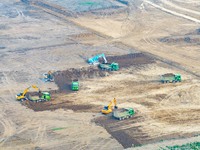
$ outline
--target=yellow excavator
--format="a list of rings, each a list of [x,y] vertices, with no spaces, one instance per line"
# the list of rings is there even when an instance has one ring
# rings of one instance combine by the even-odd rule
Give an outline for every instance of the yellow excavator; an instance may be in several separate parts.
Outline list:
[[[16,98],[17,100],[23,102],[21,101],[28,100],[34,102],[38,102],[49,101],[51,98],[51,96],[49,92],[41,92],[39,88],[35,85],[33,85],[25,89],[23,93],[20,93],[16,95]],[[38,97],[35,99],[29,97],[31,96],[26,96],[27,93],[31,87],[37,90],[38,92]]]
[[[104,106],[103,110],[102,108],[102,113],[104,114],[108,114],[112,112],[113,110],[113,106],[115,110],[116,109],[119,108],[117,106],[117,102],[115,98],[111,101],[110,102],[108,105],[109,106]]]
[[[24,90],[23,93],[20,93],[16,95],[16,99],[19,101],[27,100],[27,99],[26,95],[29,90],[31,87],[39,91],[40,92],[39,88],[35,85],[33,85],[29,87]]]

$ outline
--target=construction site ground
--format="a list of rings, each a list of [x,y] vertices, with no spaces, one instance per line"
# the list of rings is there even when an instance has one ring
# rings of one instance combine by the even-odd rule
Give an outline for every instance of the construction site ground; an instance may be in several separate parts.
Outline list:
[[[7,150],[17,149],[38,150],[94,149],[98,150],[113,149],[159,149],[160,147],[191,142],[200,141],[200,92],[200,61],[199,57],[200,31],[200,2],[193,0],[185,2],[180,0],[156,0],[114,0],[78,1],[51,0],[47,1],[35,0],[8,0],[0,3],[0,87],[0,149]],[[53,98],[47,102],[37,103],[26,101],[20,103],[15,99],[16,94],[33,84],[38,86],[43,91],[49,91]],[[133,118],[120,121],[115,119],[110,115],[102,115],[101,110],[115,97],[119,108],[132,107],[137,112]],[[87,63],[88,58],[101,53],[105,53],[108,62],[118,62],[121,70],[112,72],[99,70],[97,66],[92,66]],[[161,84],[160,76],[166,73],[181,73],[183,81],[178,83]],[[50,70],[54,72],[55,82],[46,82],[42,81],[42,75]],[[80,83],[80,90],[75,92],[71,91],[70,86],[71,81],[78,78]]]

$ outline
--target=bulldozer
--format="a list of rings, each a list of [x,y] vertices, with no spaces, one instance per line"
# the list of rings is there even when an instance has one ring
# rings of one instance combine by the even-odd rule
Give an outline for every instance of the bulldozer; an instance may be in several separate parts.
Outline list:
[[[115,110],[116,109],[119,108],[117,106],[117,102],[115,98],[111,101],[110,102],[108,105],[109,106],[104,106],[104,107],[101,112],[103,113],[101,114],[108,114],[112,112],[113,110],[113,106]]]
[[[39,88],[35,85],[31,85],[33,86],[30,86],[27,88],[22,92],[16,95],[16,100],[18,101],[22,101],[20,102],[27,100],[33,101],[34,102],[49,101],[51,98],[50,93],[46,92],[41,92]],[[38,97],[40,97],[36,99],[30,98],[31,97],[27,95],[28,92],[30,88],[33,88],[37,90],[38,92]]]
[[[54,82],[54,79],[52,71],[48,71],[48,73],[43,74],[44,78],[44,81],[47,82]]]

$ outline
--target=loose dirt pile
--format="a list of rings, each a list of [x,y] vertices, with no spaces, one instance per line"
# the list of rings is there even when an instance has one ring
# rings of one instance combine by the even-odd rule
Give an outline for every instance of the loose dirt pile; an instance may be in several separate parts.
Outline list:
[[[184,35],[171,36],[162,38],[159,40],[162,42],[170,44],[181,44],[179,43],[184,44],[193,44],[197,45],[200,44],[200,39],[199,35],[200,33],[200,29],[196,29],[194,32],[188,33]]]
[[[183,43],[182,44],[184,43],[197,44],[199,44],[200,42],[200,38],[199,37],[189,36],[183,36],[179,37],[169,37],[163,38],[159,41],[166,43],[177,44]]]
[[[35,111],[54,110],[59,109],[69,109],[74,111],[83,112],[100,112],[98,111],[102,109],[101,107],[103,106],[89,104],[87,103],[82,103],[78,101],[74,101],[69,98],[71,97],[66,97],[66,94],[72,93],[71,86],[71,81],[75,79],[79,79],[80,82],[84,80],[84,79],[95,78],[104,77],[118,72],[112,71],[104,71],[100,70],[97,66],[91,66],[87,68],[81,68],[77,69],[73,68],[63,71],[58,71],[54,73],[54,77],[55,81],[59,88],[59,90],[50,91],[52,97],[51,101],[47,102],[42,102],[38,103],[32,102],[27,101],[22,103],[24,105],[34,110]],[[150,64],[155,62],[153,59],[141,53],[133,53],[135,54],[131,54],[119,56],[111,56],[107,57],[108,62],[115,62],[119,63],[120,67],[120,69],[126,69],[130,67],[135,67],[142,66],[146,64]],[[31,93],[31,95],[35,95],[37,93]],[[102,90],[98,92],[102,93]],[[64,98],[62,98],[62,95],[64,95]]]
[[[64,91],[71,92],[70,86],[73,79],[77,79],[81,80],[89,78],[95,78],[108,76],[110,74],[115,73],[113,72],[103,71],[97,68],[97,66],[91,66],[87,68],[79,68],[81,69],[72,68],[68,70],[62,71],[57,71],[54,76],[55,76],[55,82],[58,86],[60,91]],[[117,56],[108,56],[107,58],[108,62],[116,62],[119,64],[120,68],[120,69],[127,68],[133,66],[139,66],[147,64],[150,64],[155,62],[154,59],[153,59],[146,55],[142,53],[136,53],[132,54]],[[102,61],[101,59],[100,62]]]
[[[49,110],[53,111],[57,109],[70,110],[72,110],[76,112],[95,112],[95,113],[99,112],[100,108],[100,106],[88,104],[84,104],[78,103],[65,99],[66,100],[61,100],[58,98],[52,98],[51,101],[45,102],[40,102],[36,103],[29,101],[23,101],[22,104],[29,108],[34,110],[35,111],[42,111]]]

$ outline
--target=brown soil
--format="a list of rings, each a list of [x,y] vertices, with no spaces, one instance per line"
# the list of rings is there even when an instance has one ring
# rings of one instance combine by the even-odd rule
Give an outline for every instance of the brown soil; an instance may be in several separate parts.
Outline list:
[[[148,137],[147,135],[140,130],[140,126],[134,127],[128,129],[122,130],[123,129],[118,130],[114,130],[115,128],[119,128],[126,124],[126,125],[131,124],[132,124],[143,121],[144,119],[142,116],[136,115],[132,118],[130,118],[126,120],[120,121],[115,119],[109,114],[108,116],[104,117],[100,117],[95,119],[94,121],[96,124],[101,126],[105,128],[119,143],[121,143],[124,148],[132,147],[133,145],[138,146],[142,143],[139,138],[135,138],[134,134],[135,135],[139,135],[141,136],[140,138]],[[129,134],[133,129],[134,133],[133,134]]]
[[[42,102],[34,103],[36,102],[26,101],[22,102],[22,104],[29,108],[34,110],[35,111],[40,111],[51,110],[53,111],[57,109],[72,110],[76,112],[96,112],[94,113],[100,112],[96,110],[100,110],[100,106],[83,103],[78,103],[67,100],[61,100],[54,97],[54,98],[50,99],[52,100],[47,102]]]
[[[200,109],[182,109],[180,110],[172,110],[174,111],[168,110],[163,110],[155,111],[151,114],[153,119],[160,120],[158,121],[164,122],[170,124],[178,125],[179,124],[187,124],[188,122],[193,123],[198,123],[200,118],[200,115],[195,115],[200,113]]]
[[[110,115],[106,117],[100,117],[95,119],[94,122],[98,125],[102,126],[103,127],[120,143],[121,143],[124,148],[128,148],[134,146],[138,146],[153,143],[160,141],[166,140],[177,139],[188,137],[192,137],[197,135],[200,134],[196,132],[192,133],[184,133],[186,134],[178,133],[178,132],[173,134],[163,135],[158,136],[153,138],[143,131],[142,132],[141,126],[136,126],[125,129],[123,129],[123,126],[134,124],[139,122],[143,122],[145,118],[144,116],[141,116],[137,114],[132,118],[131,118],[121,121],[115,119]],[[115,130],[113,129],[118,128],[120,129]],[[121,130],[120,128],[121,126]]]
[[[101,110],[101,107],[96,105],[87,104],[79,103],[75,101],[70,101],[66,96],[63,100],[60,96],[60,95],[64,95],[74,92],[72,91],[71,90],[71,81],[75,79],[79,79],[80,81],[89,78],[94,78],[103,77],[116,72],[103,71],[97,68],[97,66],[89,66],[91,67],[77,69],[73,68],[63,71],[58,71],[54,73],[55,83],[59,86],[59,90],[50,91],[52,97],[51,101],[47,102],[42,102],[38,103],[32,102],[27,101],[22,103],[22,104],[35,111],[54,110],[62,108],[63,109],[70,109],[74,111],[83,112],[99,112],[96,110]],[[108,62],[115,62],[119,63],[121,69],[122,68],[127,68],[131,66],[133,66],[137,67],[146,64],[153,63],[154,61],[153,59],[141,53],[134,53],[136,54],[131,54],[119,56],[108,56],[107,58]],[[32,95],[36,95],[36,91],[30,94]]]
[[[74,79],[84,79],[91,78],[104,77],[114,72],[103,71],[99,69],[95,66],[93,66],[86,68],[82,68],[78,69],[72,68],[68,70],[62,71],[57,71],[54,76],[55,80],[55,82],[58,86],[60,91],[66,91],[70,92],[72,90],[70,89],[71,81]],[[132,54],[117,56],[108,56],[107,58],[108,62],[115,62],[119,63],[120,68],[127,68],[133,66],[138,66],[146,64],[154,63],[155,62],[153,59],[146,55],[142,53],[136,53]]]
[[[155,62],[154,59],[142,53],[136,53],[132,54],[117,56],[113,56],[107,57],[109,63],[110,62],[115,62],[119,63],[120,67],[123,68],[127,68],[134,65],[141,65],[153,63]]]

